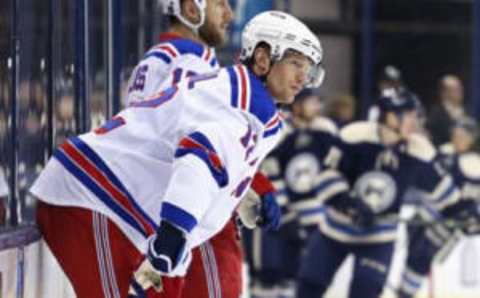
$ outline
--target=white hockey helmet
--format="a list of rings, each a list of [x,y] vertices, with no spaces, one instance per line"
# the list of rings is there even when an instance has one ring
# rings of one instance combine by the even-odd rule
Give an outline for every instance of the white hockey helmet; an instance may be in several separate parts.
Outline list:
[[[206,13],[207,0],[192,0],[197,7],[199,11],[200,15],[200,21],[196,24],[193,23],[186,19],[181,13],[181,0],[159,0],[164,14],[174,16],[180,21],[187,26],[193,30],[196,31],[203,25],[205,21]]]
[[[323,59],[323,51],[319,40],[307,26],[299,20],[291,15],[280,11],[268,11],[257,15],[247,23],[243,31],[240,57],[241,61],[245,61],[251,58],[257,45],[262,42],[267,43],[271,48],[271,53],[272,59],[276,61],[282,59],[287,50],[294,50],[304,55],[312,60],[314,66],[311,71],[308,82],[305,87],[312,88],[319,87],[322,83],[325,75],[325,71],[321,64]]]

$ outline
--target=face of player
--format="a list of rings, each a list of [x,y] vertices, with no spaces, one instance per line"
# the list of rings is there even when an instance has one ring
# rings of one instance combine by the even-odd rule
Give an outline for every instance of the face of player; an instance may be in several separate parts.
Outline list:
[[[418,130],[418,116],[416,110],[411,110],[413,111],[404,112],[399,122],[399,129],[400,135],[404,138],[408,137],[410,135]]]
[[[416,111],[412,110],[413,111],[403,112],[400,116],[393,112],[388,112],[386,117],[385,126],[392,132],[396,135],[392,140],[405,139],[413,133],[418,131],[418,119]],[[391,143],[392,138],[386,142]]]
[[[314,119],[321,114],[322,106],[320,99],[317,95],[313,95],[304,99],[302,104],[301,105],[301,116],[305,121],[310,122]]]
[[[267,77],[266,84],[272,95],[277,101],[277,103],[285,104],[289,104],[293,102],[295,97],[304,87],[307,82],[308,75],[311,71],[312,63],[310,59],[303,55],[295,53],[290,53],[285,55],[285,57],[279,61],[274,63]]]
[[[219,46],[225,43],[227,38],[227,30],[229,25],[233,19],[233,13],[230,5],[228,0],[207,0],[207,6],[205,14],[205,22],[203,26],[199,30],[199,35],[209,46],[214,47]]]

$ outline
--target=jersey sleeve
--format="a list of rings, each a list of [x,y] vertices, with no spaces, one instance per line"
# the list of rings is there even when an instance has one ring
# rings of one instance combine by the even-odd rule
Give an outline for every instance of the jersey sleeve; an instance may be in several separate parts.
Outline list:
[[[189,233],[213,204],[221,204],[221,200],[215,200],[229,183],[231,173],[237,171],[234,160],[239,153],[234,143],[234,134],[227,128],[220,129],[217,125],[199,129],[181,138],[175,152],[175,159],[173,163],[173,174],[166,191],[162,206],[160,217],[180,227]]]
[[[186,52],[182,53],[177,50],[175,55],[170,54],[175,49],[171,46],[169,51],[163,50],[157,47],[149,51],[144,58],[135,68],[129,80],[128,88],[128,92],[125,103],[126,107],[132,103],[145,100],[157,94],[163,89],[177,83],[187,77],[198,74],[211,72],[218,69],[218,65],[212,66],[209,62],[190,52]]]
[[[142,101],[154,95],[160,90],[160,88],[167,80],[171,71],[171,67],[169,62],[155,56],[150,56],[145,59],[136,66],[129,80],[127,94],[125,98],[125,106],[129,106],[131,103]]]
[[[427,193],[426,198],[431,204],[439,210],[441,210],[457,202],[460,197],[460,192],[453,178],[450,174],[443,171],[441,166],[432,160],[431,162],[420,162],[417,168],[417,178],[415,182],[417,187]]]

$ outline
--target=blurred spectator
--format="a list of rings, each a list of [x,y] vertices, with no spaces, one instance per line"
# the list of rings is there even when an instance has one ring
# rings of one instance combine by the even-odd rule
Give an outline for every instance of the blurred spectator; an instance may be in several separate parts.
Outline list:
[[[355,98],[350,95],[342,95],[331,98],[327,105],[327,117],[331,118],[336,124],[340,128],[354,120],[355,116],[355,111],[356,107]]]
[[[91,124],[91,129],[94,129],[105,123],[106,119],[106,98],[105,94],[104,89],[100,88],[94,88],[91,95],[91,120],[90,118]]]
[[[0,110],[6,110],[8,106],[8,100],[9,96],[8,91],[9,93],[8,85],[6,82],[2,81],[0,81]]]
[[[440,152],[444,155],[449,155],[455,153],[460,154],[465,153],[474,149],[476,145],[476,141],[479,135],[479,129],[478,125],[474,119],[469,117],[463,117],[458,119],[454,122],[451,130],[450,131],[450,139],[448,143],[443,144],[440,148]]]
[[[457,121],[454,126],[452,130],[451,137],[451,141],[453,145],[454,151],[458,153],[464,153],[471,150],[476,146],[475,142],[478,137],[478,125],[475,120],[469,117],[465,117]]]
[[[464,89],[463,84],[459,77],[452,75],[446,75],[440,79],[439,86],[439,101],[434,104],[429,113],[427,119],[427,128],[431,136],[433,143],[437,146],[448,142],[450,138],[450,133],[455,121],[465,116],[466,114],[464,107]]]
[[[25,221],[30,222],[34,220],[35,200],[28,193],[28,189],[37,176],[41,168],[45,161],[47,153],[46,134],[46,114],[44,109],[46,97],[43,87],[39,80],[31,79],[32,80],[22,82],[19,92],[19,100],[20,104],[19,111],[19,122],[17,127],[18,145],[18,163],[17,170],[19,206],[21,211],[20,221]]]
[[[395,89],[397,92],[402,91],[406,89],[406,85],[404,84],[401,71],[396,67],[392,65],[386,65],[382,70],[379,76],[377,84],[378,93],[375,98],[378,98],[384,94],[385,90],[391,89]],[[367,119],[370,121],[377,121],[379,115],[379,111],[378,107],[375,103],[374,105],[370,107],[368,112]]]
[[[90,129],[95,129],[105,123],[107,119],[107,89],[106,84],[107,80],[106,73],[102,70],[96,72],[92,85],[90,100],[91,107],[90,120]]]
[[[56,139],[56,144],[58,145],[62,143],[69,136],[75,133],[76,128],[75,123],[74,113],[75,109],[73,95],[69,94],[64,94],[59,100],[57,104]]]
[[[22,113],[28,109],[32,100],[32,94],[30,86],[30,82],[26,80],[22,80],[19,85],[18,94],[18,108],[20,112],[21,113]]]

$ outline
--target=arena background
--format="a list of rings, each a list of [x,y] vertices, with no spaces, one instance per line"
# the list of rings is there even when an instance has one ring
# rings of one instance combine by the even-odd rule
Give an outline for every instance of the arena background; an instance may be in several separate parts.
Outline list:
[[[121,109],[121,97],[132,68],[139,60],[146,49],[155,43],[157,36],[165,26],[156,0],[2,0],[0,4],[0,171],[0,202],[6,211],[5,219],[0,221],[0,297],[73,297],[68,282],[42,242],[34,223],[35,201],[26,191],[58,143],[71,134],[83,132],[98,125]],[[323,98],[344,94],[353,95],[356,100],[356,119],[362,119],[375,99],[377,80],[382,69],[390,64],[399,68],[407,85],[418,94],[427,108],[436,103],[438,77],[448,73],[458,75],[465,83],[467,110],[478,120],[480,111],[480,0],[282,0],[231,0],[236,15],[229,44],[220,51],[224,63],[232,60],[238,51],[239,33],[246,21],[260,11],[275,8],[288,11],[307,22],[321,38],[325,52],[326,81],[320,92]],[[422,290],[421,297],[480,297],[480,242],[474,239],[462,242],[444,264],[435,266],[432,281]],[[348,280],[348,263],[337,277],[335,286],[327,297],[344,297],[345,284]],[[399,239],[395,267],[400,267],[404,243]],[[394,269],[388,286],[395,286],[397,279]],[[384,297],[392,297],[387,288]]]

